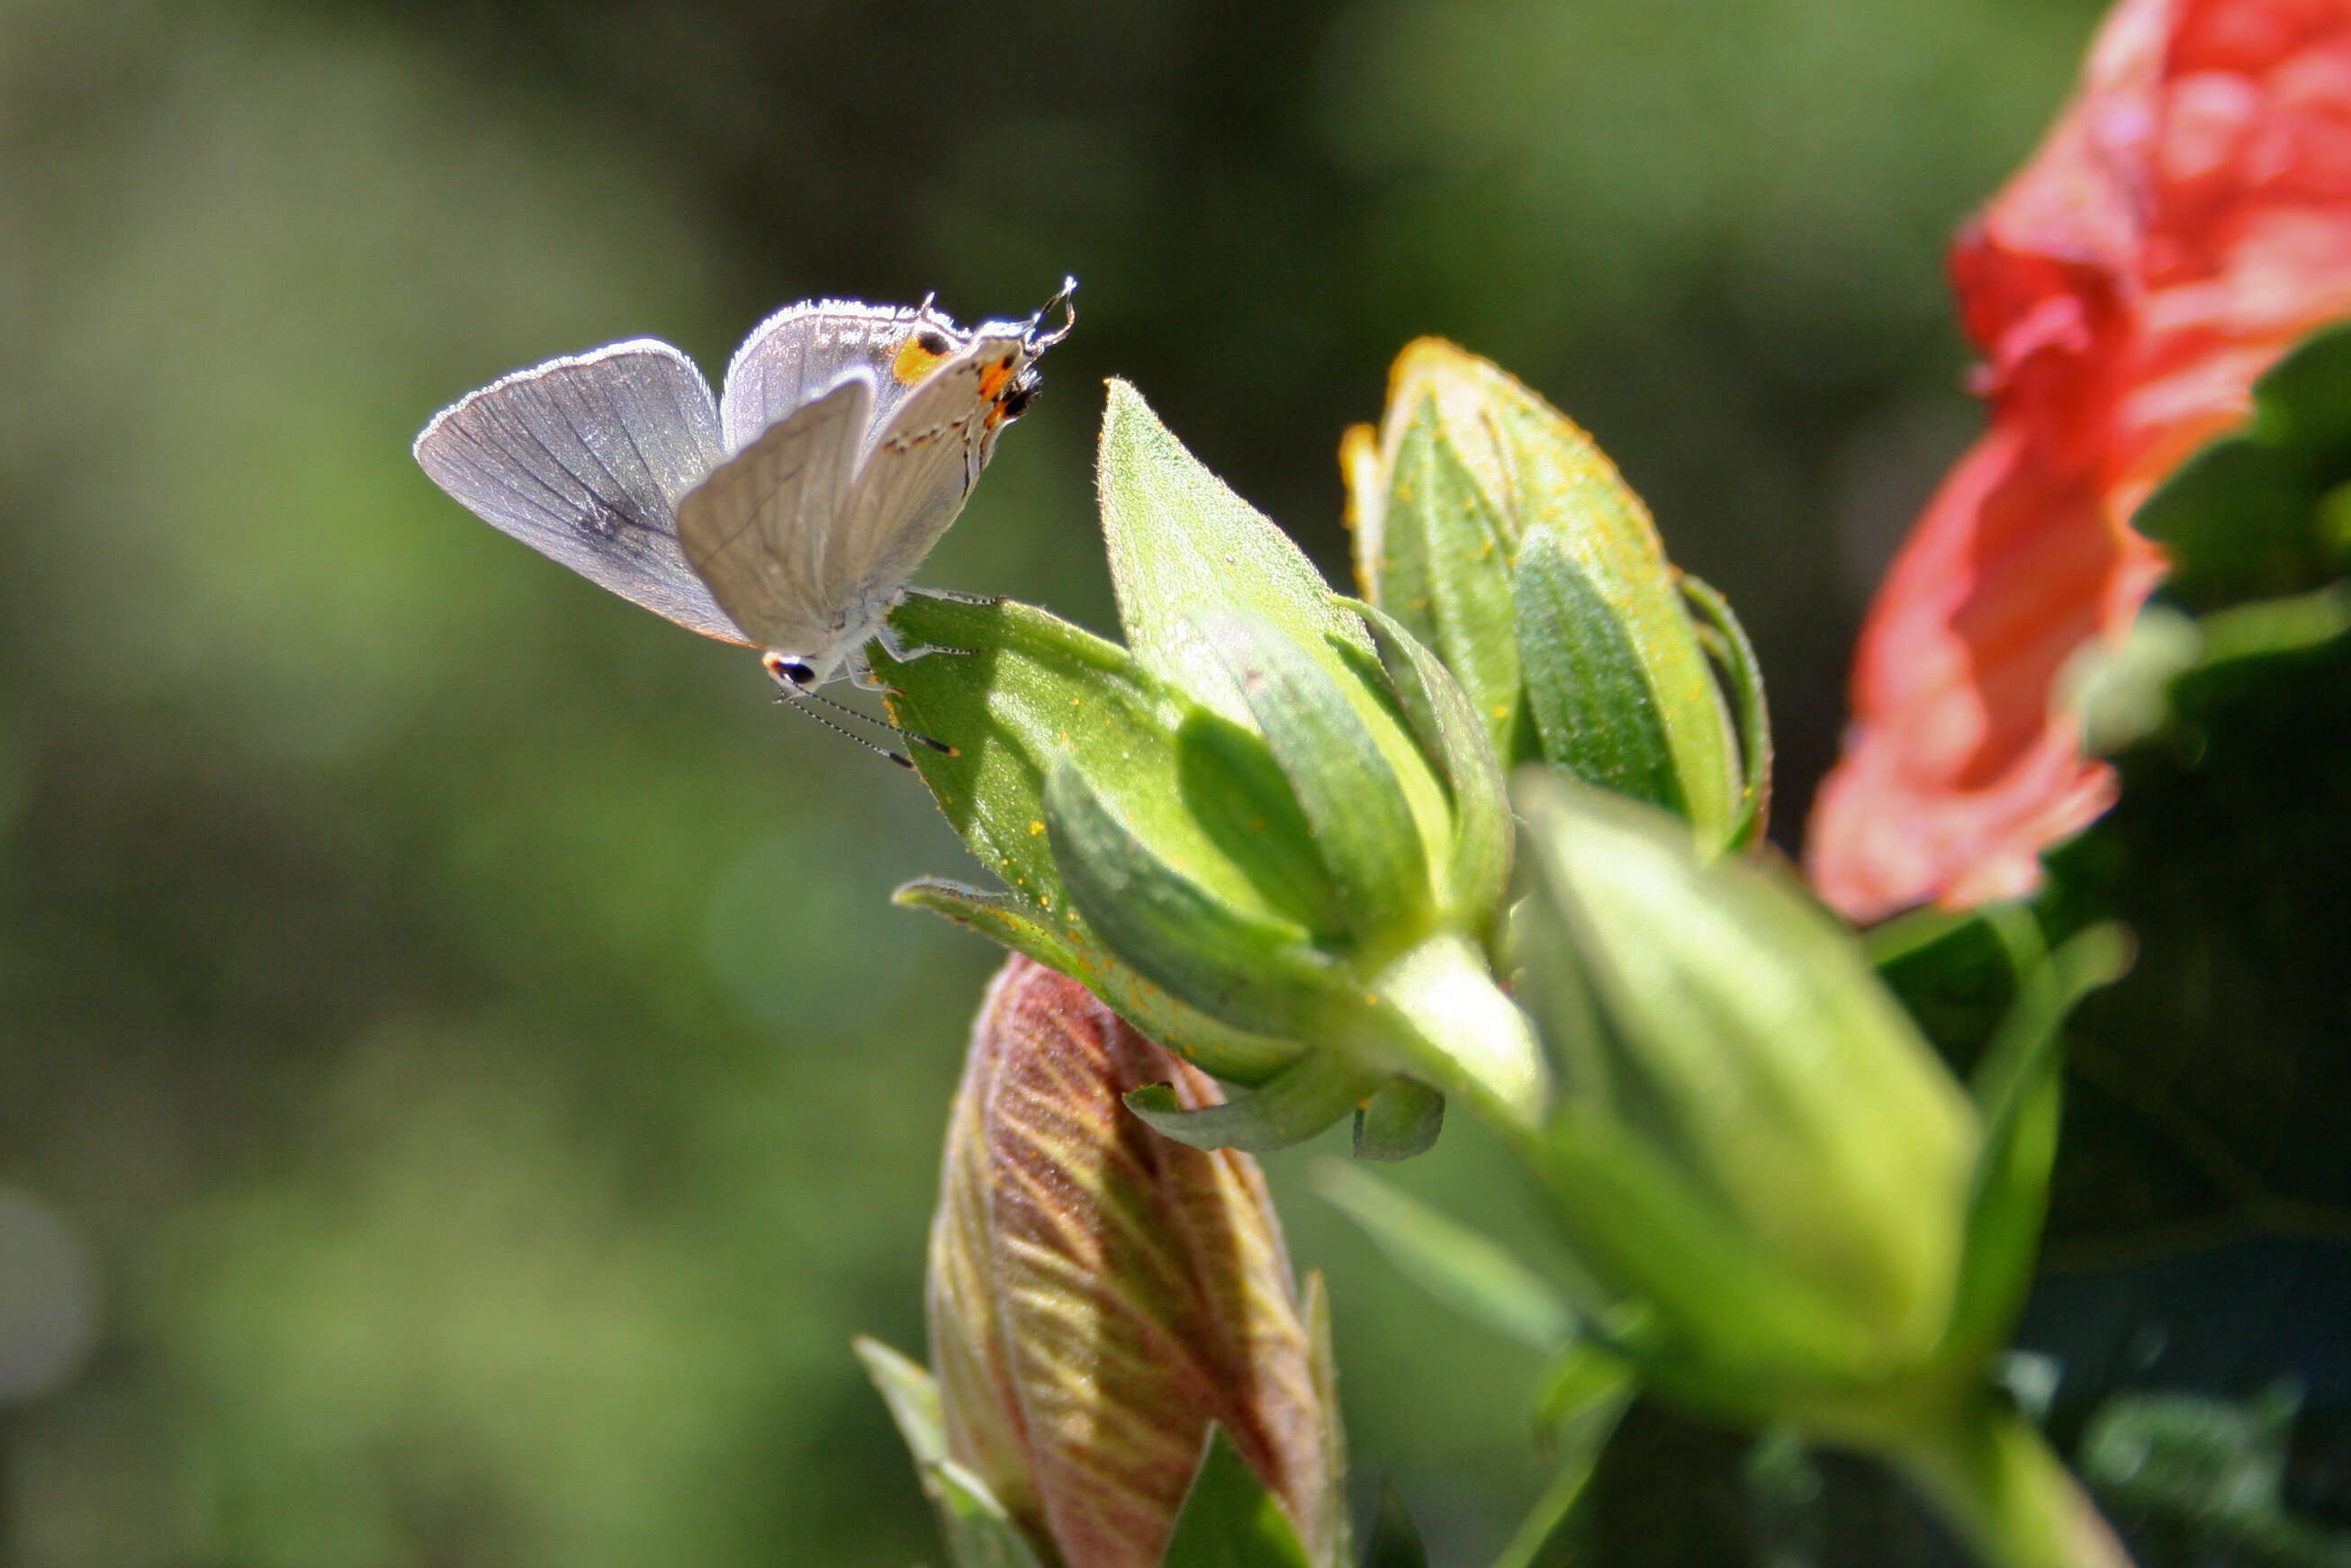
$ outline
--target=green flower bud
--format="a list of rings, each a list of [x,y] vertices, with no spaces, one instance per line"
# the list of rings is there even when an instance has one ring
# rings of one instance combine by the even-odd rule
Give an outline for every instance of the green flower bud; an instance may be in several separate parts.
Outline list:
[[[1494,985],[1483,954],[1508,883],[1511,828],[1500,773],[1469,700],[1445,664],[1384,613],[1331,594],[1297,549],[1187,454],[1131,390],[1113,383],[1102,444],[1100,491],[1127,648],[1119,649],[1020,606],[909,605],[900,622],[909,637],[977,652],[891,667],[902,721],[956,747],[916,758],[949,817],[1008,886],[999,894],[926,882],[906,893],[1083,981],[1153,1039],[1250,1094],[1199,1110],[1145,1094],[1134,1103],[1155,1127],[1202,1145],[1267,1149],[1309,1135],[1354,1109],[1362,1152],[1395,1157],[1434,1137],[1437,1092],[1463,1093],[1519,1124],[1532,1124],[1543,1103],[1541,1061],[1523,1019]]]
[[[1413,342],[1395,361],[1383,427],[1354,426],[1341,446],[1363,592],[1439,655],[1464,686],[1497,754],[1507,761],[1542,760],[1564,775],[1662,806],[1689,819],[1710,847],[1760,840],[1768,790],[1770,742],[1760,675],[1737,622],[1719,595],[1681,575],[1668,563],[1646,509],[1585,433],[1496,366],[1438,339]],[[1734,733],[1713,665],[1730,681],[1746,744]]]
[[[1647,808],[1529,768],[1519,779],[1525,901],[1514,931],[1521,992],[1559,1071],[1559,1107],[1538,1154],[1589,1273],[1612,1294],[1602,1310],[1655,1387],[1721,1414],[1834,1432],[1862,1427],[1940,1375],[1958,1310],[1983,1132],[1967,1097],[1865,964],[1852,936],[1774,870],[1740,861],[1701,862],[1687,826]],[[1955,1346],[1960,1377],[1975,1375],[1986,1344]]]
[[[994,1502],[1042,1563],[1071,1568],[1156,1568],[1192,1490],[1213,1422],[1317,1566],[1343,1558],[1343,1490],[1314,1281],[1306,1305],[1294,1291],[1280,1228],[1255,1162],[1244,1153],[1192,1149],[1155,1136],[1121,1108],[1122,1092],[1162,1082],[1187,1104],[1214,1100],[1205,1076],[1157,1049],[1073,981],[1016,955],[993,981],[977,1024],[950,1125],[931,1250],[928,1310],[942,1457]]]

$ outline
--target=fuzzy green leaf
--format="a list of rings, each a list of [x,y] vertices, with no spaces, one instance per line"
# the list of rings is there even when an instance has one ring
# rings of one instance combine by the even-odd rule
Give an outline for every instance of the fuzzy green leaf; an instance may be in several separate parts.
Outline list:
[[[1248,724],[1247,707],[1223,664],[1206,644],[1202,630],[1216,616],[1241,615],[1262,622],[1304,645],[1319,648],[1327,635],[1370,651],[1360,623],[1334,604],[1318,570],[1280,529],[1234,493],[1176,440],[1132,386],[1112,381],[1101,440],[1098,479],[1105,538],[1121,619],[1135,659],[1155,674],[1228,719]]]

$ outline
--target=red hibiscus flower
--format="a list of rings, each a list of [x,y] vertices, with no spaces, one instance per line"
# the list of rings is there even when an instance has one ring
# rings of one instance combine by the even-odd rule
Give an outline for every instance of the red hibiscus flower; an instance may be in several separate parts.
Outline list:
[[[1950,262],[1968,331],[1988,359],[1978,387],[1992,402],[1991,428],[1946,477],[1873,603],[1857,651],[1846,753],[1822,789],[1811,823],[1808,868],[1823,898],[1865,922],[1930,898],[1954,907],[2029,892],[2039,881],[2039,851],[2095,821],[2116,797],[2113,769],[2080,755],[2078,725],[2061,706],[2060,673],[2087,643],[2119,640],[2165,570],[2161,553],[2127,526],[2135,508],[2183,457],[2245,416],[2252,381],[2314,326],[2351,313],[2351,0],[2122,0],[2095,40],[2083,87],[2034,158],[1959,236]]]

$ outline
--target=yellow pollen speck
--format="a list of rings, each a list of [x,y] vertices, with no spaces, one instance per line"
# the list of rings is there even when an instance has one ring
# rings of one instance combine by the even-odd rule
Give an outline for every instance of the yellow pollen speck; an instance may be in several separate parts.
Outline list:
[[[1494,706],[1490,711],[1492,717],[1498,720],[1508,719],[1510,716],[1510,709],[1508,704],[1499,704]]]
[[[1039,835],[1044,832],[1046,825],[1041,820],[1030,820],[1028,830],[1031,836]]]

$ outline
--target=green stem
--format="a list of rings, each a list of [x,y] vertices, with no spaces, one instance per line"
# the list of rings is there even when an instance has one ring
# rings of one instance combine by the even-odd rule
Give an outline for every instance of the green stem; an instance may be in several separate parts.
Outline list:
[[[2034,1428],[2011,1408],[1987,1397],[1926,1438],[1894,1454],[1894,1460],[1992,1568],[2132,1568],[2129,1557],[2094,1504]]]
[[[1386,1041],[1411,1060],[1413,1074],[1447,1094],[1464,1100],[1483,1119],[1509,1133],[1531,1135],[1541,1124],[1549,1086],[1541,1050],[1525,1016],[1497,986],[1481,951],[1463,936],[1447,932],[1422,942],[1375,976],[1374,992],[1385,1014],[1374,1023]]]

